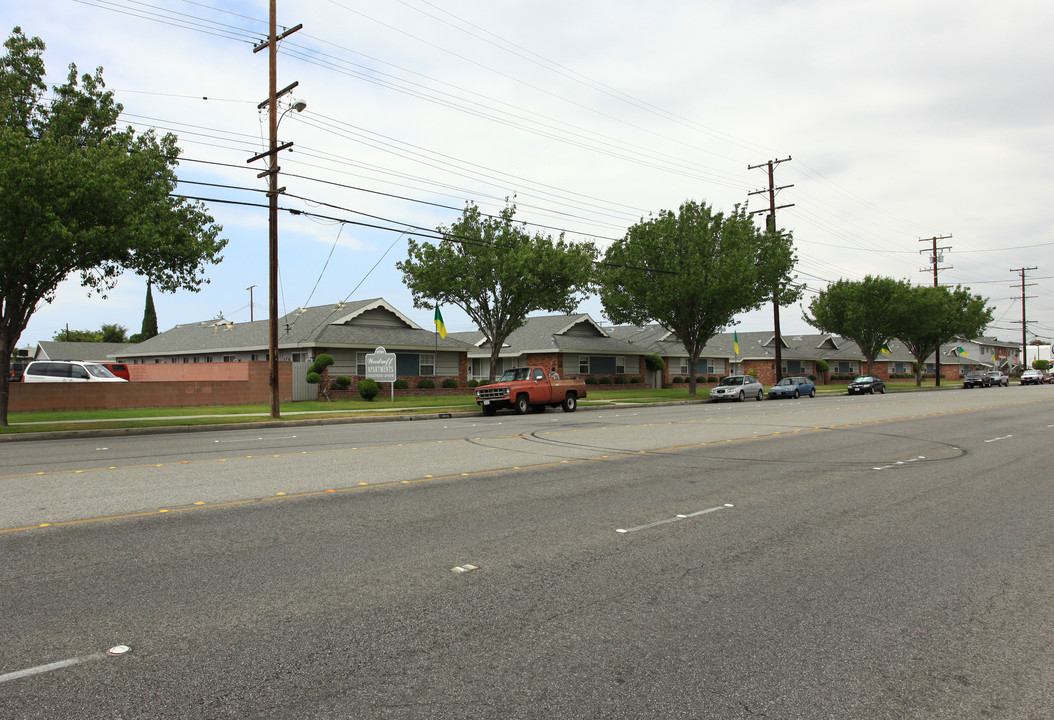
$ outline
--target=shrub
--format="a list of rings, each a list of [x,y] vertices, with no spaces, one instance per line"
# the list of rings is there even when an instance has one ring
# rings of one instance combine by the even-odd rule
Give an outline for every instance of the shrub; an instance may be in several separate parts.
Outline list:
[[[393,385],[394,389],[400,389],[402,390],[409,389],[409,384],[407,380],[403,379],[396,379]]]
[[[321,375],[317,372],[311,371],[306,374],[306,382],[313,384],[318,384],[321,380]]]
[[[332,387],[336,389],[341,391],[346,390],[350,387],[352,380],[347,376],[337,376],[332,382]]]
[[[372,379],[365,379],[358,382],[357,386],[359,394],[364,400],[371,401],[378,395],[379,391],[378,383]]]
[[[696,379],[696,383],[699,384],[704,384],[707,382],[707,378],[704,376],[698,376]]]
[[[636,376],[631,378],[629,382],[632,384],[640,384],[643,382],[642,378]]]
[[[424,378],[419,381],[417,385],[418,389],[434,389],[435,385],[434,381],[430,378]]]
[[[478,387],[480,384],[479,380],[474,379],[467,381],[467,387],[472,388]]]
[[[683,381],[684,382],[682,378],[678,376],[675,376],[672,380],[673,385],[674,384],[683,384]]]
[[[815,362],[815,366],[818,373],[823,373],[829,371],[829,364],[826,360],[822,359],[817,359]]]
[[[718,382],[718,378],[715,376],[710,376],[707,378],[707,382],[711,384],[715,384]]]
[[[746,373],[746,374],[755,377],[753,378],[758,378],[758,371],[754,368],[750,368]]]
[[[442,387],[448,389],[454,389],[458,388],[458,381],[453,378],[445,378],[442,383]]]
[[[657,354],[649,354],[644,357],[645,365],[647,369],[656,372],[661,372],[665,369],[666,365],[662,357]]]
[[[815,382],[817,380],[817,376],[815,375],[809,375],[808,377],[811,381]]]
[[[1039,359],[1032,361],[1032,368],[1043,371],[1049,370],[1051,366],[1051,361]]]
[[[308,373],[315,373],[321,375],[324,369],[325,368],[334,364],[335,361],[331,354],[324,353],[317,356],[313,363],[308,370]]]
[[[597,384],[597,380],[595,377],[591,376],[587,376],[585,379],[585,384],[588,385],[593,385]]]
[[[598,379],[599,384],[611,384],[612,381],[610,377],[606,376],[603,376]]]
[[[623,385],[628,384],[629,380],[624,376],[616,376],[614,380],[615,384]]]

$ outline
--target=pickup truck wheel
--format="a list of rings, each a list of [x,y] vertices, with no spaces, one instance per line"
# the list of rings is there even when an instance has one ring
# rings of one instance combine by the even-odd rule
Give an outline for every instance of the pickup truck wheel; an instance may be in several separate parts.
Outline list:
[[[488,417],[492,417],[496,415],[497,410],[496,406],[490,405],[483,405],[482,408],[483,415]]]
[[[565,412],[574,412],[577,407],[577,397],[572,393],[568,393],[561,404],[561,409]]]
[[[530,404],[526,395],[521,395],[517,397],[515,405],[515,410],[517,414],[526,414],[530,408]]]

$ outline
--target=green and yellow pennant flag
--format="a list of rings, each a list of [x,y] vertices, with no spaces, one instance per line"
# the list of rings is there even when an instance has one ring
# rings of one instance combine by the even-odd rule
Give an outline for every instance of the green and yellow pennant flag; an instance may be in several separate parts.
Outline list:
[[[957,346],[956,351],[955,351],[957,355],[962,356],[969,357],[969,355],[960,345],[958,348]]]
[[[880,349],[880,353],[886,355],[891,354],[891,350],[889,349],[887,345],[883,345]]]
[[[737,356],[740,354],[740,348],[738,338],[738,333],[734,331],[734,351]]]
[[[439,308],[437,304],[435,311],[435,315],[434,318],[436,329],[440,337],[445,339],[447,336],[447,331]]]

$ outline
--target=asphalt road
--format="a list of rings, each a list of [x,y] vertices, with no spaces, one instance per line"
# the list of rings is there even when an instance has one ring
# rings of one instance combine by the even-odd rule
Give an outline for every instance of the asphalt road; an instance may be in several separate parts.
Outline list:
[[[0,718],[1049,718],[1054,704],[1054,490],[1049,476],[1054,394],[1047,387],[1002,389],[515,416],[6,444],[0,448],[0,635]]]

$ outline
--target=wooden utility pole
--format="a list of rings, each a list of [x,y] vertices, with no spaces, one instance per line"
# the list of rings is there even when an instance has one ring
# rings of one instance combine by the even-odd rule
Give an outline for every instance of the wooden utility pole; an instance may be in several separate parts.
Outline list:
[[[950,249],[950,246],[943,246],[938,248],[937,243],[940,240],[951,239],[951,235],[944,236],[936,236],[929,239],[919,239],[919,242],[932,242],[932,248],[930,259],[932,265],[933,281],[933,287],[939,287],[938,274],[938,270],[951,269],[953,266],[938,267],[939,263],[943,262],[943,251]],[[941,373],[940,356],[941,352],[940,345],[938,345],[935,354],[935,386],[940,388],[941,380]],[[919,271],[924,272],[929,272],[929,267],[924,267]],[[920,253],[928,252],[925,250],[921,250]]]
[[[278,212],[277,197],[285,188],[278,188],[278,174],[280,169],[277,163],[278,152],[293,146],[291,142],[278,147],[277,132],[279,119],[277,99],[292,90],[299,83],[294,83],[281,91],[277,91],[277,43],[303,27],[299,24],[278,36],[276,20],[276,0],[270,0],[268,40],[254,47],[254,54],[266,48],[269,52],[269,98],[259,105],[260,110],[267,105],[269,112],[269,150],[249,159],[249,163],[268,157],[268,169],[257,176],[268,176],[269,222],[269,333],[268,347],[270,404],[270,416],[277,420],[280,416],[278,365]]]
[[[775,201],[775,195],[777,191],[793,187],[793,184],[779,187],[774,186],[774,166],[793,159],[789,156],[783,159],[773,160],[757,165],[748,166],[748,170],[767,167],[768,175],[768,189],[751,192],[747,195],[754,195],[768,193],[769,199],[769,208],[752,212],[751,215],[767,212],[766,225],[767,231],[771,234],[777,233],[775,214],[776,210],[793,206],[793,203],[776,206]],[[775,377],[777,384],[782,378],[782,344],[780,324],[779,299],[779,284],[773,288],[772,300],[773,304],[775,349]]]
[[[1019,273],[1021,277],[1020,286],[1021,292],[1022,314],[1021,325],[1022,323],[1022,351],[1020,360],[1022,369],[1026,369],[1027,359],[1027,329],[1026,306],[1026,299],[1037,297],[1035,296],[1026,296],[1026,288],[1030,286],[1035,286],[1037,283],[1026,283],[1026,273],[1031,270],[1036,270],[1038,267],[1024,267],[1016,269],[1012,269],[1009,271]],[[1015,288],[1018,286],[1010,286]]]

